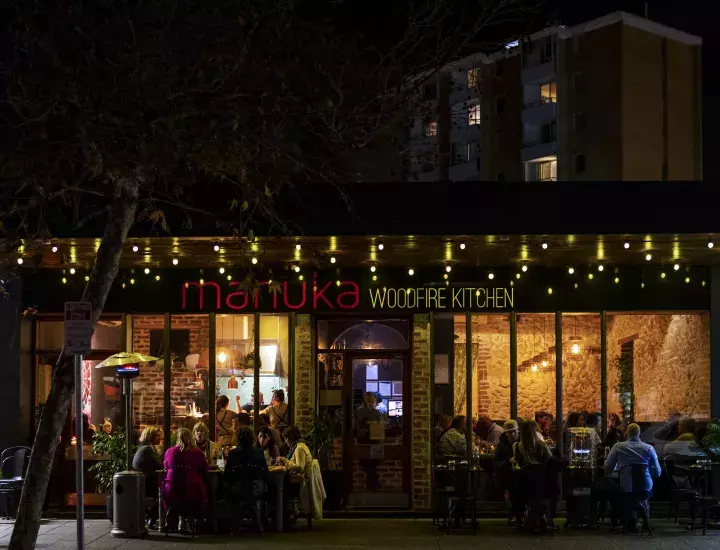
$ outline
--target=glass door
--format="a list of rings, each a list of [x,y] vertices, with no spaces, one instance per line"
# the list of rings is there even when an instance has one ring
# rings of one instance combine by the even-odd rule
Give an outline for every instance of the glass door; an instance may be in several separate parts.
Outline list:
[[[396,508],[407,508],[409,503],[410,466],[409,447],[411,425],[409,411],[405,408],[408,386],[407,354],[385,352],[369,351],[347,352],[343,385],[346,430],[343,456],[349,507]]]

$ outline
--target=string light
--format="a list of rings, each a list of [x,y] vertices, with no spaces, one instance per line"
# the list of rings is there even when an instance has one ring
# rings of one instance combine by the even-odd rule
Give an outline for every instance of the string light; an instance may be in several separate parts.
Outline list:
[[[519,279],[521,278],[521,274],[520,273],[516,273],[515,277],[517,278],[515,279]]]
[[[160,277],[161,279],[160,275],[156,275],[155,278],[156,281],[160,281]]]
[[[570,275],[574,274],[575,271],[573,267],[569,267],[568,270],[568,272]]]
[[[58,247],[57,246],[53,246],[51,250],[52,250],[53,253],[56,253],[58,251]]]
[[[552,287],[549,287],[547,290],[548,295],[552,295],[553,294],[553,290]]]
[[[548,244],[545,242],[543,242],[541,246],[545,251],[548,247]]]
[[[527,272],[528,268],[528,266],[527,265],[523,265],[521,268],[522,272]]]
[[[630,244],[629,241],[626,240],[624,243],[624,247],[625,249],[629,249],[630,248]]]
[[[299,273],[301,269],[299,265],[298,267],[297,265],[293,267],[294,271],[297,273]]]
[[[224,267],[220,267],[219,270],[218,270],[220,274],[224,274],[225,273],[225,269]]]
[[[604,271],[604,267],[601,263],[599,266],[598,264],[597,270],[600,272]]]
[[[703,280],[701,284],[704,288],[706,285],[706,281]]]
[[[135,284],[135,279],[133,278],[130,279],[130,284],[133,285]],[[201,279],[201,284],[203,283]]]
[[[377,281],[377,275],[373,275],[372,278],[373,281]]]
[[[652,259],[652,254],[648,253],[647,253],[645,257],[646,261],[651,261]]]
[[[446,266],[445,270],[448,274],[449,273],[452,271],[452,268],[449,264],[448,266]]]
[[[335,264],[336,263],[336,259],[335,257],[331,257],[330,260],[331,264]]]
[[[200,285],[204,285],[204,283],[205,283],[203,278],[202,277],[199,281]],[[131,284],[133,282],[132,278],[131,280]]]
[[[132,250],[134,252],[138,252],[139,250],[139,249],[138,245],[133,245]]]
[[[255,265],[258,263],[258,259],[256,257],[252,257],[251,262],[254,266]]]
[[[90,278],[87,274],[84,278],[86,282],[89,282]]]
[[[665,272],[661,272],[660,276],[663,280],[664,279],[666,278],[666,274]]]
[[[149,274],[150,273],[150,269],[149,268],[145,268],[144,271],[145,274]]]
[[[643,282],[641,282],[641,288],[645,289],[643,288],[645,288],[645,283]]]
[[[621,280],[617,277],[615,277],[614,281],[617,285],[620,281]]]
[[[690,283],[691,280],[690,277],[686,277],[685,279],[685,283]]]
[[[301,282],[304,278],[304,277],[301,273],[298,278]]]
[[[375,271],[376,273],[376,265],[375,267],[374,265],[370,267],[370,271],[374,273]]]
[[[298,251],[300,251],[302,247],[300,243],[296,244],[295,249]]]
[[[22,265],[24,261],[23,258],[18,258],[17,261],[18,265]]]
[[[709,240],[707,245],[709,249],[712,249],[714,246],[714,242],[711,240]]]
[[[226,278],[227,278],[228,281],[231,281],[232,279],[232,275],[228,274]]]
[[[126,284],[124,281],[121,286],[122,286],[123,290],[124,289],[126,288]]]
[[[679,271],[680,267],[680,265],[676,263],[677,264],[674,264],[673,268],[675,271]]]
[[[215,252],[219,252],[220,251],[220,247],[219,244],[216,243],[213,247],[213,249]]]
[[[449,277],[449,276],[447,273],[443,275],[444,279],[447,281]]]
[[[381,241],[379,244],[378,242],[377,249],[381,251],[384,250],[384,245]]]
[[[76,271],[75,268],[70,268],[69,273],[72,275],[74,275]]]
[[[67,283],[67,279],[66,277],[62,277],[61,281],[62,281],[63,284],[66,284]]]
[[[179,261],[177,258],[173,258],[172,262],[174,266],[175,265],[178,265]]]
[[[577,289],[578,289],[579,286],[577,282],[574,283],[574,288]]]
[[[488,274],[488,278],[489,280],[493,280],[494,278],[495,277],[493,272],[489,272]]]
[[[465,250],[466,247],[465,243],[460,243],[460,245],[459,246],[461,250]]]
[[[594,277],[595,276],[591,273],[588,273],[588,279],[592,280]]]
[[[340,280],[336,280],[336,286],[339,286],[337,287],[341,286],[341,282]]]
[[[415,272],[414,273],[414,269],[410,268],[409,270],[408,268],[408,275],[413,276]]]

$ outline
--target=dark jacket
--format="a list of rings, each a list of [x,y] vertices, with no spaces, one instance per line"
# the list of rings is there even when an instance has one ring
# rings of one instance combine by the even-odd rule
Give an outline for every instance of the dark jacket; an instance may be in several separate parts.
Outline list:
[[[158,476],[156,471],[164,469],[159,457],[150,445],[141,445],[136,452],[133,458],[132,465],[133,470],[143,473],[145,477],[146,496],[150,498],[156,498],[158,493]]]
[[[231,472],[233,468],[240,466],[248,466],[250,465],[259,467],[267,477],[268,467],[263,452],[259,449],[253,446],[239,446],[230,451],[225,467],[225,472],[227,473]]]

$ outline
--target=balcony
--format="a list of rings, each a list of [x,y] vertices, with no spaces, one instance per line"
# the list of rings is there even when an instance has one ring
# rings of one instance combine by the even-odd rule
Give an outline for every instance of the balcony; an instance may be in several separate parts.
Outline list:
[[[537,141],[525,143],[522,152],[522,162],[528,162],[547,157],[552,157],[556,155],[557,151],[557,144],[556,140],[546,141],[539,140]]]
[[[522,113],[522,119],[523,123],[535,126],[541,126],[555,120],[557,115],[557,102],[541,99],[525,104]]]
[[[523,84],[542,83],[553,79],[556,73],[555,61],[552,59],[543,59],[539,64],[530,64],[522,69],[521,79]]]

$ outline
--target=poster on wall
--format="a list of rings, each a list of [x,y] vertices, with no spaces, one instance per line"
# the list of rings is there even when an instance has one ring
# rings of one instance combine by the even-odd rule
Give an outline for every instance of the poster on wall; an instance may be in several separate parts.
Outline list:
[[[449,384],[449,358],[448,354],[435,354],[434,358],[435,368],[435,384]]]

